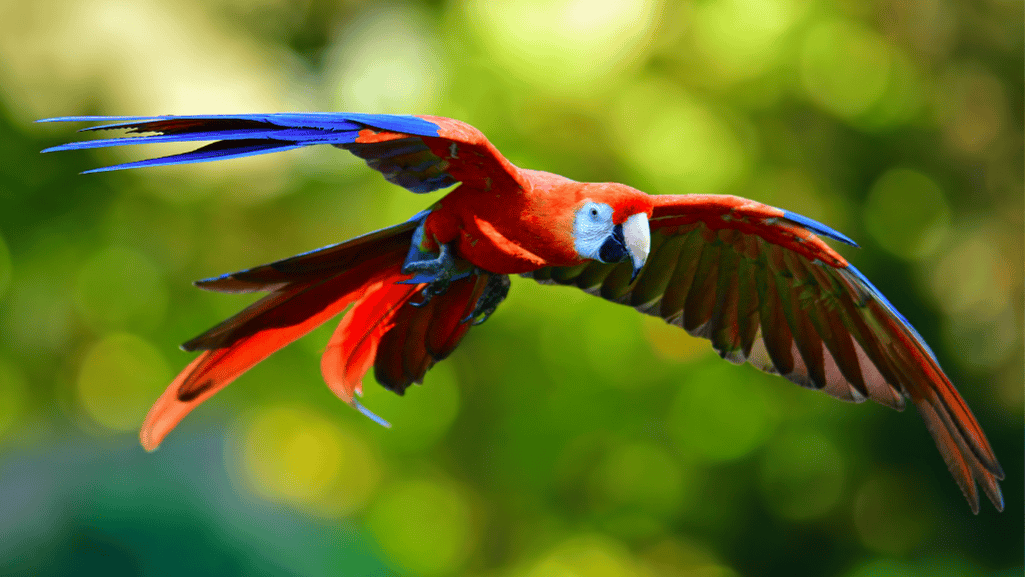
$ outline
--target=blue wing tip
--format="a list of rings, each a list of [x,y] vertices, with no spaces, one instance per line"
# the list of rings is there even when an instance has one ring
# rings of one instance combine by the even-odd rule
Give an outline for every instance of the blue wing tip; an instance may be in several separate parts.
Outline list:
[[[352,406],[376,423],[386,428],[391,428],[391,424],[387,421],[372,412],[360,403],[357,399],[353,398],[351,402]]]
[[[167,117],[154,116],[150,117],[142,116],[114,116],[92,115],[81,115],[79,116],[67,116],[39,119],[34,122],[39,123],[70,122],[97,122],[120,121],[135,121],[156,120],[165,118]]]
[[[217,282],[230,279],[237,273],[226,273],[219,276],[205,278],[193,281],[194,286],[202,288],[203,285]],[[102,169],[92,169],[95,170],[104,170]]]
[[[792,221],[818,234],[860,249],[860,247],[856,242],[847,236],[823,224],[811,219],[790,211],[783,210],[785,219]]]
[[[64,122],[83,121],[87,121],[93,117],[80,117],[68,116],[66,117],[55,117],[40,119],[35,120],[36,123],[45,123]]]

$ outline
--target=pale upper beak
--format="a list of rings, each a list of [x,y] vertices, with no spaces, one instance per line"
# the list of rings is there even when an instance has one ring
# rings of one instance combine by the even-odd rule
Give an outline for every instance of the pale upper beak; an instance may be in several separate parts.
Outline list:
[[[626,247],[633,264],[633,271],[631,282],[636,278],[647,259],[650,249],[650,231],[648,218],[645,213],[639,213],[631,216],[623,223],[623,234]]]

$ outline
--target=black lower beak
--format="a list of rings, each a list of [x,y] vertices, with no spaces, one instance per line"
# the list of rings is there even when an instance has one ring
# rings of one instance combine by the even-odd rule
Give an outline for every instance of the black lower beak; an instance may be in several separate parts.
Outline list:
[[[627,249],[625,242],[623,225],[616,225],[613,229],[612,233],[606,240],[601,247],[599,253],[599,261],[607,263],[615,263],[624,261],[632,257]],[[643,263],[638,267],[635,262],[630,282],[632,284],[639,274],[643,267]]]
[[[613,229],[612,233],[605,241],[600,248],[599,253],[599,261],[607,263],[615,263],[620,262],[629,256],[625,244],[624,233],[622,225],[616,225]]]

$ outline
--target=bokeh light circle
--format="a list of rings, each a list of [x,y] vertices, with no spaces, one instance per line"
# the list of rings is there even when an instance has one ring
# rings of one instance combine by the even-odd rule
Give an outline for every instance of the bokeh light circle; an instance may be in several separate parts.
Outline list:
[[[546,577],[550,576],[569,577],[633,577],[645,574],[641,566],[622,543],[602,535],[589,535],[585,534],[570,538],[556,546],[521,575],[525,577]]]
[[[372,450],[361,436],[310,408],[301,406],[272,406],[260,410],[242,421],[231,445],[240,458],[241,474],[252,491],[269,501],[289,503],[321,516],[332,517],[350,513],[364,507],[376,489],[380,479],[380,465]]]
[[[99,251],[83,263],[75,285],[74,300],[80,313],[97,328],[145,330],[155,328],[164,318],[168,300],[168,291],[165,279],[160,268],[141,252],[125,247],[110,247]]]
[[[12,430],[23,416],[28,404],[28,395],[29,391],[28,380],[23,371],[16,365],[0,357],[0,439],[3,439],[8,431]]]
[[[844,461],[839,451],[826,437],[814,432],[791,432],[780,436],[769,443],[761,459],[760,476],[762,493],[769,508],[782,517],[797,520],[811,519],[828,513],[837,503],[842,492],[845,476]]]
[[[513,75],[543,92],[581,96],[612,87],[601,82],[642,61],[662,3],[657,0],[556,0],[514,0],[503,2],[475,0],[463,4],[464,14],[493,61],[500,64],[504,72]]]
[[[777,416],[761,383],[757,383],[742,371],[755,369],[734,367],[715,358],[711,364],[691,369],[688,380],[681,388],[669,410],[669,427],[677,444],[688,453],[711,461],[729,461],[742,458],[764,443],[775,424]]]
[[[864,211],[866,226],[875,239],[890,252],[906,259],[920,259],[935,252],[947,235],[950,222],[950,210],[942,190],[934,180],[922,172],[906,168],[894,168],[881,175],[872,186]]]
[[[719,193],[743,178],[749,168],[749,156],[734,128],[704,102],[669,82],[643,79],[620,89],[614,106],[610,111],[620,154],[628,164],[656,185],[659,189],[646,191],[653,194]]]
[[[854,524],[863,544],[871,550],[892,555],[901,555],[910,551],[930,537],[936,529],[935,496],[928,493],[921,482],[917,482],[888,473],[879,473],[869,478],[858,490],[853,508]]]
[[[607,455],[593,473],[589,487],[599,508],[608,509],[622,508],[654,515],[659,518],[669,518],[678,510],[683,500],[690,496],[680,464],[664,450],[654,445],[636,444],[616,448]]]
[[[801,58],[801,76],[804,88],[812,100],[827,110],[845,119],[851,119],[865,112],[883,96],[889,79],[891,49],[877,33],[857,23],[837,20],[819,23],[808,32],[803,44]]]
[[[2,234],[0,234],[0,296],[3,296],[10,283],[12,272],[12,267],[11,256]]]
[[[373,506],[366,521],[386,560],[397,569],[421,575],[439,575],[451,573],[462,565],[470,553],[475,540],[472,510],[470,504],[460,488],[447,481],[420,479],[396,483],[384,489],[381,496]]]
[[[162,353],[150,342],[133,334],[115,333],[107,336],[95,344],[87,351],[79,368],[76,391],[79,404],[86,414],[95,422],[109,429],[117,431],[128,431],[138,429],[149,408],[170,381],[170,371]]]

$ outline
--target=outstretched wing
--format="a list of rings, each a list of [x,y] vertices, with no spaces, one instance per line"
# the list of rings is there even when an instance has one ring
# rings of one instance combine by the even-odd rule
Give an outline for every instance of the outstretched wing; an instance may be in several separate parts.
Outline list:
[[[69,143],[43,150],[47,152],[150,143],[185,142],[211,142],[190,152],[93,169],[85,172],[97,172],[141,167],[193,163],[264,154],[320,144],[327,144],[348,150],[382,173],[386,179],[416,193],[426,193],[463,182],[486,189],[499,185],[521,187],[524,183],[518,169],[502,156],[480,131],[461,121],[432,116],[344,113],[278,113],[230,115],[138,117],[79,116],[46,119],[39,122],[103,122],[108,124],[86,128],[82,131],[121,129],[127,136]]]
[[[764,371],[779,374],[800,385],[821,390],[843,400],[860,402],[868,398],[902,411],[906,395],[916,404],[948,465],[975,513],[979,508],[977,481],[998,510],[1004,507],[998,481],[1005,476],[977,421],[940,367],[934,355],[914,328],[859,271],[818,238],[818,234],[853,244],[847,237],[807,218],[738,197],[710,195],[658,196],[651,220],[651,249],[646,265],[631,284],[631,263],[603,264],[595,261],[572,267],[549,267],[524,275],[544,283],[574,285],[590,293],[662,318],[698,337],[708,338],[721,357],[738,364],[747,362]]]

